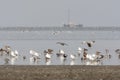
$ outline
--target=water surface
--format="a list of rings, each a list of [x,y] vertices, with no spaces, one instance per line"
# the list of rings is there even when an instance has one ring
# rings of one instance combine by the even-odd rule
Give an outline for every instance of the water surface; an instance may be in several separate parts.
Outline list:
[[[84,65],[88,64],[81,61],[81,56],[77,56],[76,59],[74,62],[72,61],[71,60],[69,57],[70,54],[75,54],[77,55],[77,51],[78,47],[87,48],[87,46],[80,43],[83,41],[95,40],[96,41],[92,48],[88,48],[89,50],[89,54],[93,54],[97,51],[99,51],[102,53],[100,54],[105,54],[105,49],[107,49],[109,50],[109,54],[113,55],[112,56],[110,59],[106,59],[102,61],[99,65],[120,65],[120,59],[118,58],[118,54],[115,53],[115,50],[119,48],[120,48],[120,32],[116,31],[29,31],[31,32],[27,31],[23,32],[17,31],[12,31],[4,32],[6,31],[1,31],[0,34],[0,45],[1,49],[4,45],[8,45],[11,46],[13,50],[18,50],[18,51],[20,55],[17,60],[13,58],[13,62],[11,59],[11,62],[8,64],[17,65],[47,65],[45,64],[54,65],[72,65],[70,64],[79,65]],[[31,49],[36,51],[41,54],[41,58],[39,62],[35,63],[34,62],[30,62],[30,59],[29,59],[31,56],[29,52]],[[52,57],[51,62],[47,63],[45,63],[43,51],[47,49],[53,49],[54,51]],[[67,55],[68,53],[68,57],[66,61],[65,62],[61,62],[59,58],[56,55],[60,49],[64,50]],[[4,60],[6,56],[1,56],[0,61],[0,63],[1,65],[5,64]],[[58,42],[64,42],[68,44],[68,46],[62,46],[58,44],[55,43]],[[26,56],[26,60],[21,59],[23,58],[21,57]]]

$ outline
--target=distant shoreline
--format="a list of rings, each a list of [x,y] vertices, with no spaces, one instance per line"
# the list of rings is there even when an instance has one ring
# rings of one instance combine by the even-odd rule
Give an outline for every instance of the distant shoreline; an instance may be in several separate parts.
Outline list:
[[[120,31],[120,27],[22,27],[18,26],[20,27],[0,27],[0,31]]]
[[[12,65],[14,66],[10,65],[1,65],[0,68],[0,80],[119,80],[120,78],[120,68],[119,64],[118,66],[93,66],[77,65],[73,66],[65,65],[67,66],[63,65],[59,66],[60,65],[52,66],[54,65],[49,66],[39,65],[40,66],[34,65],[16,65],[18,66]]]

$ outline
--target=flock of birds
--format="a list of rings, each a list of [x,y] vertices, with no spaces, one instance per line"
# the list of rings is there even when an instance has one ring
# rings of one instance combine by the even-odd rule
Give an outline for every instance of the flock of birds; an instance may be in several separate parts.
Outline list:
[[[82,44],[87,46],[87,48],[78,47],[78,49],[76,53],[74,54],[68,54],[62,49],[61,49],[56,53],[55,54],[53,49],[47,49],[45,50],[41,53],[38,52],[34,50],[29,50],[29,53],[30,57],[23,55],[21,56],[17,50],[14,50],[10,47],[12,46],[4,46],[4,47],[0,49],[0,56],[3,57],[4,55],[4,64],[10,64],[14,65],[16,60],[20,57],[22,57],[22,58],[24,61],[29,59],[30,62],[35,63],[40,63],[38,62],[42,60],[40,59],[44,59],[44,60],[46,64],[47,65],[51,65],[52,59],[52,55],[56,55],[56,56],[61,62],[63,66],[65,62],[69,59],[70,61],[70,65],[75,65],[75,60],[79,58],[81,61],[81,62],[85,63],[82,65],[102,65],[102,61],[106,59],[111,59],[112,55],[110,54],[108,49],[105,49],[105,53],[103,55],[102,52],[98,51],[95,51],[97,52],[91,54],[89,53],[89,49],[90,49],[94,46],[95,42],[96,41],[83,41]],[[55,44],[58,44],[62,46],[70,46],[66,43],[62,42],[58,42]],[[114,51],[118,54],[118,58],[120,58],[120,49],[117,49]],[[45,56],[41,56],[42,53]],[[44,58],[41,58],[42,57]]]

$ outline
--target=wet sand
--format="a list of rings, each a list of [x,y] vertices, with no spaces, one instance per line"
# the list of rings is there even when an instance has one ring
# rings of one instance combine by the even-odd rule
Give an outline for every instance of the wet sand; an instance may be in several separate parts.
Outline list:
[[[44,66],[40,65],[41,66],[26,65],[28,66],[24,65],[15,66],[13,65],[14,66],[8,65],[1,65],[0,68],[0,80],[120,80],[120,66],[87,66],[81,65],[71,66],[67,65],[63,66],[59,65],[48,66]]]

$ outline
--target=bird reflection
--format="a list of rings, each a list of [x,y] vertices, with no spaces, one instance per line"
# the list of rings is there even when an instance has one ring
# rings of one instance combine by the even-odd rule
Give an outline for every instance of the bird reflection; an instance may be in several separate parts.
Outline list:
[[[9,64],[10,60],[9,58],[5,58],[4,60],[5,64],[4,62],[5,65]]]
[[[50,65],[51,64],[51,60],[50,59],[46,59],[46,62],[45,60],[46,65]]]
[[[60,57],[60,61],[62,65],[65,65],[66,59],[64,56],[60,56],[59,59]]]
[[[14,65],[17,59],[17,57],[11,57],[10,60],[10,64]]]
[[[101,62],[99,61],[92,61],[88,60],[83,64],[88,65],[101,65]]]
[[[75,60],[71,60],[70,65],[75,65]]]
[[[30,64],[38,64],[40,60],[40,58],[36,57],[32,57],[34,56],[30,57]]]

